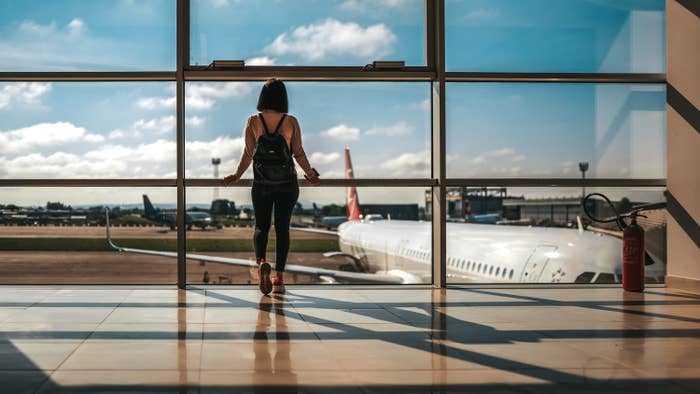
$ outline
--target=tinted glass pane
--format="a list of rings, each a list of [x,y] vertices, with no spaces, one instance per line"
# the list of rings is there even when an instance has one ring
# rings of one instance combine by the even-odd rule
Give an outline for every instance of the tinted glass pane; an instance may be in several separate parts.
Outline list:
[[[300,190],[298,203],[292,211],[290,253],[286,263],[318,269],[327,269],[367,273],[373,278],[401,277],[408,283],[431,283],[431,223],[425,220],[425,188],[357,188],[357,198],[363,217],[362,221],[347,222],[346,188],[305,187]],[[199,229],[196,225],[188,233],[188,249],[201,254],[256,261],[252,239],[256,217],[252,205],[250,188],[242,187],[225,188],[187,188],[188,210],[210,215],[212,224]],[[226,284],[230,283],[257,284],[257,277],[246,267],[208,262],[204,264],[192,260],[187,267],[188,281],[193,283]],[[314,274],[302,274],[290,268],[285,275],[286,283],[335,283]],[[271,230],[266,257],[271,263],[276,261],[275,247],[276,243],[274,226]],[[352,281],[338,277],[337,283],[374,283],[360,279]],[[333,232],[338,231],[338,235],[303,231],[320,229]],[[346,255],[324,256],[325,252],[339,252]]]
[[[176,1],[164,0],[127,1],[99,0],[86,1],[78,0],[41,0],[37,1],[0,1],[0,71],[67,71],[130,70],[171,70],[175,68],[176,37],[175,19]]]
[[[287,84],[290,113],[298,118],[302,131],[304,148],[311,165],[317,169],[323,178],[345,178],[343,152],[346,146],[351,152],[355,178],[405,178],[430,176],[430,140],[429,85],[425,83],[312,83],[293,82]],[[187,173],[189,177],[212,178],[213,171],[211,158],[217,157],[221,159],[220,171],[222,175],[236,170],[243,148],[243,127],[249,115],[254,114],[261,83],[233,82],[198,83],[192,82],[186,86],[187,138]],[[245,176],[253,177],[250,166]],[[299,178],[304,173],[299,169]]]
[[[600,283],[621,283],[622,233],[614,223],[594,223],[582,212],[581,199],[583,193],[599,192],[608,196],[620,212],[629,212],[633,206],[666,201],[661,188],[472,188],[448,188],[448,219],[447,232],[448,280],[455,283]],[[645,273],[646,283],[663,283],[666,271],[666,209],[645,211],[646,218],[640,218],[639,224],[645,229],[646,264]],[[589,200],[587,210],[599,218],[613,216],[611,208],[600,200]],[[577,217],[581,218],[583,230],[578,229]]]
[[[0,194],[0,282],[10,284],[173,284],[176,280],[176,258],[119,252],[111,248],[106,241],[105,229],[106,219],[105,206],[110,208],[111,235],[114,243],[119,246],[175,252],[177,243],[176,234],[162,218],[175,210],[176,193],[174,188],[2,188]],[[158,212],[149,212],[144,207],[144,195],[151,200]]]
[[[364,65],[375,60],[404,60],[407,65],[425,65],[425,0],[382,1],[362,0],[303,0],[270,2],[251,0],[238,1],[220,0],[193,0],[191,4],[192,15],[191,26],[191,64],[207,65],[214,60],[235,59],[245,60],[247,65]]]
[[[580,177],[579,162],[588,162],[587,177],[651,178],[664,178],[666,173],[666,154],[665,89],[664,85],[632,84],[548,84],[510,83],[450,83],[447,90],[447,133],[448,177]]]
[[[152,178],[175,177],[175,112],[174,83],[0,83],[0,178]]]
[[[618,1],[612,0],[446,0],[446,65],[448,70],[456,71],[511,72],[617,72],[660,73],[665,71],[665,4],[663,0]]]

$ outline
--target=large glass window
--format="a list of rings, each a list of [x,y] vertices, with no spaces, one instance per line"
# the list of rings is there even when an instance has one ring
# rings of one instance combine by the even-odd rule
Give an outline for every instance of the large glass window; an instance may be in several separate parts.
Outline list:
[[[175,15],[177,2],[169,0],[140,0],[136,1],[114,0],[42,0],[38,1],[0,1],[0,71],[109,71],[175,70],[176,36]]]
[[[448,187],[447,192],[447,249],[447,272],[451,282],[616,283],[619,279],[619,230],[583,221],[579,232],[577,217],[581,215],[580,188],[541,188],[541,184],[579,184],[576,179],[616,178],[641,187],[603,189],[620,208],[664,199],[658,188],[666,175],[664,0],[444,0],[444,20],[440,20],[442,1],[410,0],[291,0],[268,2],[256,0],[37,0],[36,2],[0,1],[0,273],[5,283],[175,283],[178,269],[187,268],[186,284],[255,283],[249,267],[214,262],[217,257],[253,260],[252,231],[254,216],[248,187],[217,188],[218,179],[236,170],[244,148],[243,127],[254,113],[263,79],[277,75],[287,83],[291,114],[299,120],[307,158],[328,184],[347,177],[346,151],[352,158],[353,177],[360,179],[358,191],[362,217],[347,224],[346,200],[356,199],[345,187],[303,187],[292,220],[294,230],[288,264],[351,273],[334,277],[297,269],[289,273],[288,283],[378,283],[372,278],[391,277],[403,283],[432,283],[432,264],[432,184],[469,185],[469,178],[500,179],[496,188]],[[665,268],[663,212],[647,221],[647,281],[661,282]],[[148,250],[154,253],[118,253],[104,241],[104,206],[111,207],[113,241],[120,246]],[[376,60],[403,60],[408,68],[376,73],[364,66]],[[177,267],[177,236],[189,252],[214,257],[206,262],[192,259]],[[272,66],[217,69],[208,66],[215,60],[244,60],[247,66]],[[434,90],[440,64],[446,65],[446,90]],[[186,237],[175,231],[177,207],[185,215]],[[446,178],[431,163],[443,156],[446,162]],[[432,59],[432,54],[444,44],[445,59]],[[275,236],[272,230],[268,258],[274,259]],[[175,206],[183,191],[187,206]],[[190,32],[182,43],[177,32]],[[590,248],[579,253],[582,239]],[[180,51],[186,64],[176,61]],[[251,168],[242,177],[253,178]]]
[[[176,282],[177,263],[175,258],[122,252],[112,249],[106,241],[106,206],[110,209],[111,239],[117,246],[124,247],[175,252],[177,243],[176,232],[171,230],[176,208],[175,188],[42,188],[0,188],[0,284],[172,284]],[[145,202],[150,201],[153,209]]]
[[[448,71],[521,72],[662,73],[665,69],[664,0],[623,1],[575,0],[446,0],[446,64]]]
[[[208,65],[214,60],[245,60],[247,65],[310,66],[356,66],[371,63],[375,60],[403,60],[408,66],[422,66],[426,64],[425,9],[425,0],[376,1],[370,0],[300,0],[270,3],[264,1],[192,0],[190,36],[191,48],[190,63],[194,65]]]
[[[447,260],[448,281],[454,283],[563,283],[621,283],[622,231],[613,223],[594,223],[584,214],[581,204],[582,193],[600,192],[608,196],[620,212],[627,213],[636,205],[666,201],[661,188],[539,188],[456,187],[448,189]],[[646,218],[641,218],[639,223],[645,230],[645,275],[647,283],[663,283],[666,271],[666,210],[645,211]],[[600,218],[614,215],[609,206],[600,200],[589,200],[588,211]],[[582,228],[577,224],[580,217]]]
[[[343,151],[347,147],[351,150],[355,178],[428,178],[430,174],[430,122],[429,85],[425,83],[394,83],[288,82],[287,86],[290,105],[290,113],[298,118],[302,131],[304,148],[311,165],[317,169],[323,178],[345,178]],[[187,138],[187,177],[213,177],[212,158],[221,158],[221,174],[235,172],[244,147],[243,130],[246,120],[255,110],[261,83],[237,82],[214,82],[210,83],[190,82],[186,86]],[[252,177],[252,171],[249,167],[246,176]],[[300,179],[304,171],[298,171]]]
[[[0,178],[175,178],[175,110],[174,83],[162,82],[132,83],[0,82]]]
[[[581,177],[579,163],[588,162],[587,177],[614,178],[664,178],[666,173],[665,86],[648,84],[470,83],[449,83],[447,90],[447,131],[448,177]]]
[[[335,278],[331,275],[305,274],[289,268],[285,277],[286,283],[381,283],[382,278],[405,279],[405,283],[431,283],[431,222],[426,220],[425,197],[426,189],[405,187],[387,188],[357,187],[357,196],[363,220],[351,222],[347,220],[347,188],[325,187],[321,188],[303,187],[292,215],[291,244],[287,264],[308,267],[311,271],[324,269],[367,274],[381,282],[342,277]],[[188,232],[187,248],[200,254],[255,261],[252,238],[255,215],[251,200],[250,189],[237,187],[229,188],[197,188],[187,188],[188,211],[211,215],[211,225],[192,229]],[[187,267],[188,280],[192,283],[227,284],[231,283],[244,284],[257,283],[256,271],[245,267],[221,263],[190,261]],[[275,262],[275,231],[273,226],[270,232],[267,256],[268,261]],[[323,230],[330,233],[319,233],[314,230]]]

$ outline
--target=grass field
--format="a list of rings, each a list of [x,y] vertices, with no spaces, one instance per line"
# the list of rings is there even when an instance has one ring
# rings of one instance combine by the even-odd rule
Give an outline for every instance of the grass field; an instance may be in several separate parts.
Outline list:
[[[26,238],[0,238],[0,251],[106,251],[112,250],[105,239],[95,238],[43,238],[30,237]],[[253,252],[252,240],[248,239],[190,239],[187,243],[187,250],[193,252]],[[126,238],[124,239],[112,239],[115,244],[124,247],[165,251],[176,251],[177,239]],[[323,252],[339,250],[338,241],[334,239],[293,239],[290,246],[290,250],[296,252]],[[274,251],[275,245],[274,239],[270,239],[268,246],[268,251]]]

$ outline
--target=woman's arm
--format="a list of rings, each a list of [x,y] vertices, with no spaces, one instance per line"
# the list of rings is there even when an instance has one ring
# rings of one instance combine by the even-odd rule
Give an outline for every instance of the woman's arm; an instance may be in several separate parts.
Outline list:
[[[298,122],[296,118],[292,118],[293,122],[293,131],[291,141],[291,149],[294,157],[297,162],[301,167],[307,176],[312,179],[317,177],[316,172],[314,171],[309,163],[302,145],[302,139],[300,127]]]
[[[252,161],[253,152],[256,141],[254,133],[251,124],[252,117],[247,120],[244,132],[245,147],[242,154],[236,173],[226,176],[222,182],[226,186],[232,184],[238,181],[250,165]]]
[[[250,165],[252,161],[253,157],[253,152],[255,147],[256,141],[254,132],[251,123],[252,117],[247,120],[244,132],[245,147],[242,154],[236,173],[238,176],[240,178]]]

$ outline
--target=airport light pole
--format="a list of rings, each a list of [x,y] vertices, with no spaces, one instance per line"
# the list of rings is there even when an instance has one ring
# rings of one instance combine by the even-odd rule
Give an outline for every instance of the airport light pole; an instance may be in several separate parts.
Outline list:
[[[221,159],[219,158],[212,158],[212,162],[213,168],[214,174],[213,172],[214,179],[218,179],[219,177],[219,166],[221,163]],[[219,191],[219,187],[215,185],[214,191],[213,200],[217,200],[220,196]]]
[[[585,175],[586,172],[589,168],[589,163],[587,162],[579,162],[579,168],[582,174],[582,180],[586,180]],[[583,184],[582,187],[582,203],[582,210],[584,209],[583,204],[583,199],[584,199],[586,195],[586,191],[585,184]]]

